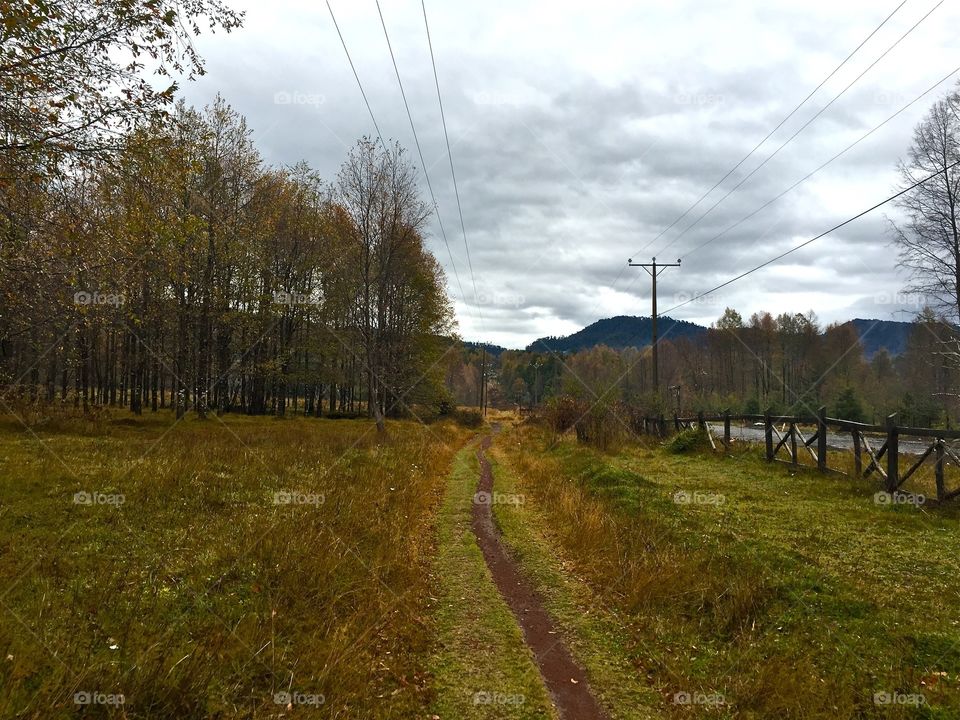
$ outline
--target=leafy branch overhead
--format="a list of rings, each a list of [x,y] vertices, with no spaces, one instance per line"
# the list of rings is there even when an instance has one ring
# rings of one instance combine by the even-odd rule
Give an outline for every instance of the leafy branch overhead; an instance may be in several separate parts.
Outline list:
[[[115,144],[116,133],[145,118],[155,118],[171,105],[180,75],[191,79],[204,73],[204,65],[191,40],[205,29],[231,31],[240,26],[243,16],[218,0],[121,0],[113,2],[18,0],[0,1],[0,96],[1,151],[24,150],[42,154],[92,153]]]

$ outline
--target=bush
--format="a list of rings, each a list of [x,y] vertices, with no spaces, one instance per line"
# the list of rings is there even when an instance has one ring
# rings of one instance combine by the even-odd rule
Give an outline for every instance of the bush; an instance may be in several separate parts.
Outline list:
[[[454,421],[460,426],[472,429],[479,428],[483,423],[483,416],[479,409],[470,409],[458,408],[453,414]]]
[[[571,428],[588,408],[581,402],[571,396],[565,396],[551,397],[546,403],[542,411],[542,418],[546,425],[557,435],[562,434]]]
[[[624,409],[617,403],[607,406],[599,404],[580,416],[575,425],[578,441],[592,445],[604,451],[613,449],[621,443],[630,433],[628,424],[624,417]]]
[[[749,399],[744,405],[744,414],[753,415],[758,415],[762,413],[759,400],[758,398],[754,396]]]
[[[693,452],[705,450],[709,445],[705,430],[699,429],[687,429],[678,433],[669,440],[666,444],[667,451],[674,454],[683,454],[689,452]]]

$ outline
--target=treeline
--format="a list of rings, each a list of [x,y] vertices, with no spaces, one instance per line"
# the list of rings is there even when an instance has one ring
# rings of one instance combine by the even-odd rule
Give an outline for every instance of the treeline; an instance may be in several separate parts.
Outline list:
[[[4,175],[19,180],[2,185],[0,329],[0,376],[27,401],[69,402],[85,409],[95,405],[124,405],[134,412],[171,406],[175,411],[269,413],[366,412],[379,420],[416,404],[444,402],[442,357],[454,322],[441,268],[424,245],[422,231],[430,212],[419,196],[415,171],[401,149],[364,138],[350,151],[335,179],[327,183],[305,164],[282,168],[266,166],[256,150],[246,121],[220,99],[200,112],[182,104],[117,136],[110,151],[59,164],[55,173],[42,166],[50,154],[7,150],[2,156]]]
[[[954,424],[960,408],[952,391],[957,379],[956,363],[946,350],[956,347],[956,330],[927,310],[917,317],[905,351],[894,357],[882,349],[867,359],[856,329],[847,323],[821,327],[814,314],[755,314],[745,321],[737,311],[728,308],[702,338],[662,338],[659,351],[660,392],[654,390],[649,348],[614,350],[601,344],[588,350],[565,354],[506,351],[492,358],[489,396],[494,406],[533,405],[552,398],[569,397],[602,407],[619,403],[642,415],[721,411],[758,414],[769,408],[778,413],[811,415],[823,404],[831,414],[848,419],[880,422],[888,413],[899,413],[901,424],[925,426]],[[472,348],[450,372],[456,397],[463,403],[475,396],[480,352]]]

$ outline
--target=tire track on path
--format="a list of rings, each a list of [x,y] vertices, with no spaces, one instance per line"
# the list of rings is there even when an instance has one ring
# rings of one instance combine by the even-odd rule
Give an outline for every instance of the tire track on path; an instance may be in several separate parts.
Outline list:
[[[522,630],[525,641],[532,651],[545,684],[560,715],[565,720],[607,720],[607,716],[590,690],[584,670],[576,663],[530,582],[522,575],[518,565],[506,551],[494,522],[492,510],[493,490],[493,475],[491,466],[483,452],[491,446],[492,436],[485,436],[476,452],[480,467],[479,485],[472,507],[472,528],[496,586],[510,608]],[[494,432],[498,431],[498,426],[494,425]]]

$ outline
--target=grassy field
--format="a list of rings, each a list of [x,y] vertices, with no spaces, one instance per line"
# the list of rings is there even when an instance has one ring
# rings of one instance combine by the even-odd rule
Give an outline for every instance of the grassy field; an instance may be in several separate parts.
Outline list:
[[[13,418],[0,423],[0,718],[122,717],[135,718],[299,717],[368,718],[417,716],[430,700],[426,664],[435,638],[429,613],[430,571],[436,552],[435,524],[453,456],[471,434],[449,424],[390,423],[388,440],[381,444],[368,421],[215,417],[204,422],[161,415],[135,419],[124,416],[41,424],[29,432]]]
[[[548,449],[548,437],[532,425],[506,431],[497,444],[498,480],[505,492],[519,492],[527,501],[519,508],[497,509],[505,532],[530,573],[540,578],[552,610],[572,635],[595,686],[618,717],[644,717],[646,701],[667,717],[806,718],[960,718],[960,533],[956,510],[881,505],[874,502],[875,485],[767,464],[749,450],[730,458],[697,452],[673,454],[658,446],[636,446],[605,455],[566,439]]]
[[[138,418],[118,414],[35,423],[29,431],[12,418],[0,420],[0,717],[235,718],[546,718],[557,717],[520,629],[492,581],[469,524],[478,475],[477,433],[449,423],[392,422],[383,442],[368,421],[228,417],[176,422],[162,413]],[[494,462],[495,490],[512,501],[492,505],[504,542],[533,582],[594,691],[613,718],[960,718],[960,509],[876,503],[875,485],[766,463],[751,449],[724,456],[689,447],[635,444],[604,454],[565,437],[555,444],[538,427],[506,420],[487,455]]]

